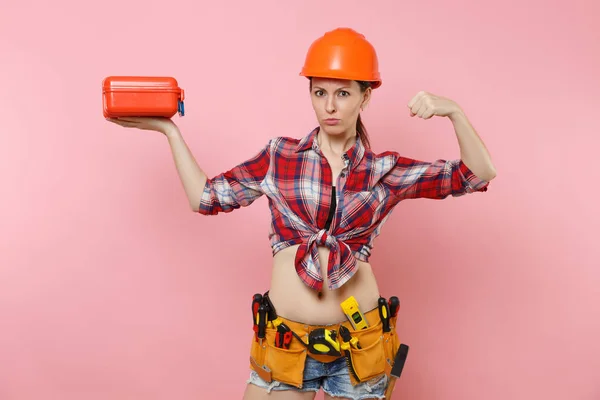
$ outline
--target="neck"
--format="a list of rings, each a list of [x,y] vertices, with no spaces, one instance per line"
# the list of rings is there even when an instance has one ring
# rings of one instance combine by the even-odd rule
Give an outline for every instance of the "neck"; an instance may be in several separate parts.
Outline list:
[[[318,139],[319,147],[323,150],[331,152],[337,156],[341,156],[351,148],[355,143],[357,134],[356,129],[352,129],[340,135],[330,135],[326,133],[321,129],[318,134]]]

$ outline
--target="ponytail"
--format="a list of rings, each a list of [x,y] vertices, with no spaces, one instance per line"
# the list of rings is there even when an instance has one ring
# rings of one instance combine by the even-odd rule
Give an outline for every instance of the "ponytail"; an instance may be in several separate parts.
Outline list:
[[[365,148],[370,149],[370,142],[368,134],[366,129],[361,119],[361,118],[360,114],[359,114],[356,125],[356,130],[358,134],[359,138],[362,142]]]
[[[357,133],[365,148],[370,149],[370,142],[368,134],[366,128],[363,123],[359,113],[356,125],[356,129]],[[357,81],[363,93],[371,86],[371,82],[361,81]]]

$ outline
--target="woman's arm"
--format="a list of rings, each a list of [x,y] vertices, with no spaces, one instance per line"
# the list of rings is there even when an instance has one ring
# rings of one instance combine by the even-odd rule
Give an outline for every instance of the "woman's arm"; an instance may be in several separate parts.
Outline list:
[[[457,106],[456,110],[448,115],[449,119],[452,121],[459,145],[460,149],[461,158],[467,167],[479,178],[488,182],[495,178],[496,174],[495,168],[492,162],[491,157],[485,145],[469,121],[466,115],[461,108]]]
[[[382,154],[384,160],[381,164],[390,166],[390,170],[384,171],[382,181],[395,197],[395,201],[420,198],[442,199],[450,195],[457,197],[468,193],[485,192],[491,180],[495,178],[496,172],[490,156],[484,144],[469,122],[465,114],[459,106],[452,100],[421,91],[411,99],[408,105],[411,117],[417,116],[423,119],[428,119],[434,116],[448,117],[453,123],[460,148],[461,158],[453,160],[438,159],[433,162],[417,160],[402,156],[394,152],[387,152]]]
[[[178,174],[185,191],[190,206],[193,211],[206,215],[215,215],[222,212],[230,212],[241,207],[247,206],[263,195],[261,183],[268,171],[270,162],[269,144],[250,159],[225,172],[210,178],[199,166],[184,140],[182,134],[179,129],[171,119],[167,118],[137,117],[124,117],[120,118],[108,118],[109,121],[125,127],[162,132],[167,138]]]
[[[195,213],[199,210],[201,198],[208,178],[204,171],[200,167],[188,147],[180,131],[177,126],[173,125],[166,128],[165,135],[169,143],[173,159],[181,182],[183,186],[191,208]]]
[[[417,116],[423,119],[428,119],[434,116],[448,117],[452,121],[458,141],[461,154],[461,158],[464,163],[477,177],[488,182],[495,178],[496,172],[489,153],[483,142],[475,130],[470,123],[463,110],[457,103],[450,99],[423,91],[421,91],[414,96],[408,103],[411,116]]]
[[[187,146],[179,129],[174,124],[169,126],[163,131],[169,143],[177,171],[193,211],[206,215],[215,215],[219,213],[226,213],[249,205],[263,195],[261,184],[269,168],[270,163],[269,144],[262,149],[250,159],[239,164],[227,171],[210,178],[205,173],[198,165],[194,157]]]

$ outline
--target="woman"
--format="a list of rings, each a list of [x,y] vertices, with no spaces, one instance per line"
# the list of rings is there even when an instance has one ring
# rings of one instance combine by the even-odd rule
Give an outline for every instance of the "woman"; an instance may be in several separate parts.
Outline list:
[[[461,153],[460,160],[427,162],[406,158],[395,152],[374,153],[370,149],[368,136],[359,114],[368,104],[373,91],[381,85],[376,52],[364,36],[350,29],[340,28],[327,33],[313,43],[308,52],[301,75],[308,77],[312,103],[319,125],[302,139],[275,137],[252,158],[210,180],[195,161],[178,129],[170,119],[146,118],[110,119],[121,126],[159,131],[167,137],[178,172],[192,209],[208,216],[247,206],[260,196],[267,195],[272,213],[270,240],[274,255],[271,284],[268,292],[257,296],[253,310],[256,321],[250,353],[251,374],[244,399],[312,399],[321,387],[327,397],[355,399],[384,398],[391,366],[399,346],[394,314],[388,321],[380,316],[380,308],[390,315],[392,300],[381,297],[373,271],[368,261],[373,241],[392,209],[403,199],[424,198],[440,199],[485,190],[496,173],[487,150],[458,105],[449,99],[420,91],[408,104],[410,115],[426,119],[436,116],[448,117],[453,122]],[[347,313],[343,306],[353,299],[363,314]]]

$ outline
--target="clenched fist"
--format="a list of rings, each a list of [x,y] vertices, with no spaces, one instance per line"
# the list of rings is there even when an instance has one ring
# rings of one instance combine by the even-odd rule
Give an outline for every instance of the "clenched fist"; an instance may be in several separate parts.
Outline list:
[[[409,111],[411,116],[417,116],[424,119],[428,119],[434,116],[449,116],[454,113],[460,111],[460,107],[453,101],[447,98],[435,95],[424,91],[421,91],[412,98],[408,104]]]

